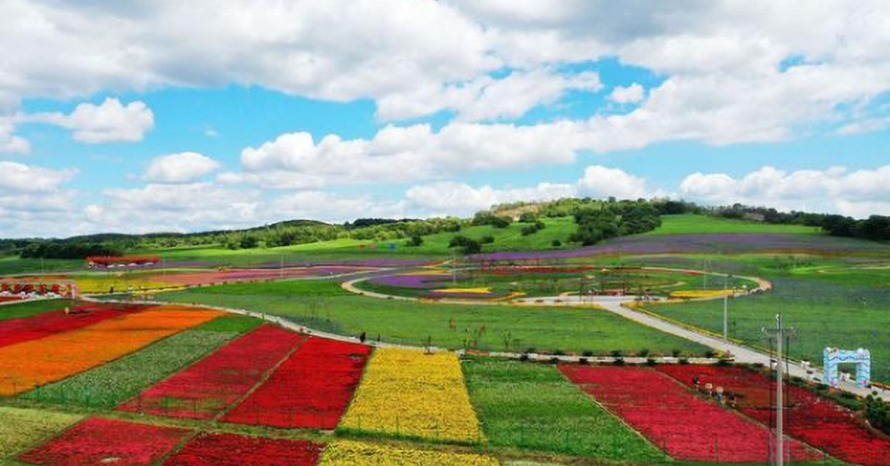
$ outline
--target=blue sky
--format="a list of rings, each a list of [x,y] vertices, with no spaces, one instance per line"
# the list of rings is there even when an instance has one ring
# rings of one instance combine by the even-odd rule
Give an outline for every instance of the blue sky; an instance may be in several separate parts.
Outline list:
[[[737,202],[865,217],[872,214],[890,215],[890,49],[890,10],[884,2],[815,2],[802,12],[794,2],[728,2],[691,0],[669,4],[625,3],[620,7],[597,1],[409,0],[264,3],[136,1],[114,6],[13,0],[0,6],[4,34],[0,49],[8,65],[0,77],[0,237],[61,236],[98,232],[186,231],[251,226],[299,217],[339,222],[361,217],[465,216],[500,202],[579,196],[632,198],[673,197],[714,205]],[[800,24],[793,32],[778,18],[797,17]]]

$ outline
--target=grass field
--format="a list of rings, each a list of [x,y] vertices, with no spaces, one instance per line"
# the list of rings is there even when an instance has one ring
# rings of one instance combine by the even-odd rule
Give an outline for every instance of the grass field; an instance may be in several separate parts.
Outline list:
[[[27,317],[46,312],[63,309],[67,306],[73,306],[75,301],[64,299],[55,299],[53,300],[45,300],[29,301],[21,303],[7,304],[0,306],[0,320],[3,320]]]
[[[580,353],[584,351],[606,354],[617,349],[633,353],[647,348],[654,353],[668,354],[675,349],[685,352],[701,353],[706,349],[696,344],[650,329],[604,311],[584,309],[500,306],[470,306],[420,303],[362,297],[343,291],[338,283],[330,281],[286,281],[280,282],[208,287],[159,294],[157,299],[249,309],[282,316],[309,327],[349,335],[357,335],[364,331],[371,340],[379,336],[384,341],[420,346],[429,336],[433,345],[451,348],[474,347],[481,349],[521,351],[530,348],[543,352],[560,351]]]
[[[568,455],[607,459],[645,462],[666,461],[667,456],[602,408],[563,376],[554,366],[477,358],[463,361],[464,372],[472,400],[491,444],[497,446],[563,453]]]
[[[806,359],[820,365],[822,350],[827,346],[850,349],[869,348],[872,354],[872,377],[876,380],[890,382],[890,292],[886,287],[873,287],[841,282],[793,277],[774,279],[774,291],[760,296],[736,299],[730,302],[730,332],[732,337],[740,338],[749,344],[763,347],[768,344],[761,336],[761,328],[774,326],[774,315],[781,312],[787,325],[798,328],[798,336],[791,344],[790,353],[792,357]],[[717,332],[722,332],[722,301],[650,306],[650,309],[665,316]]]
[[[79,415],[57,413],[27,409],[8,407],[0,407],[0,463],[4,462],[3,457],[10,456],[35,445],[48,437],[56,434],[81,419]]]
[[[693,214],[681,214],[679,215],[665,215],[661,217],[662,224],[659,228],[644,234],[652,235],[696,234],[705,233],[790,233],[809,234],[820,233],[820,228],[800,225],[792,225],[770,224],[761,222],[736,220]]]

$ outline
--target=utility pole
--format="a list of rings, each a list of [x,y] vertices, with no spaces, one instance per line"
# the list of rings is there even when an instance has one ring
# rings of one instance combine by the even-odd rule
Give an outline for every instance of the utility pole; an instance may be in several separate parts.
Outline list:
[[[777,343],[776,364],[776,420],[775,437],[776,447],[774,464],[777,466],[785,466],[784,431],[784,390],[783,386],[784,382],[784,346],[785,339],[796,335],[796,328],[785,328],[781,314],[777,314],[775,318],[776,320],[776,329],[769,329],[763,328],[762,331],[768,338],[775,338]]]
[[[728,300],[729,296],[725,295],[723,302],[723,336],[724,340],[729,341],[728,336]]]
[[[280,257],[280,278],[283,278],[284,276],[284,257],[282,254]]]

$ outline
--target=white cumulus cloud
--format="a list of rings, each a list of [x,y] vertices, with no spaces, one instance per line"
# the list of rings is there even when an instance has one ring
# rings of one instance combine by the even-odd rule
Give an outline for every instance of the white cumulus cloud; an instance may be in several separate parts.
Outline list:
[[[145,177],[149,181],[161,183],[183,183],[193,181],[218,169],[222,165],[217,161],[200,153],[190,152],[179,153],[160,156],[153,159],[149,164]]]
[[[134,101],[125,105],[115,98],[106,98],[101,104],[81,103],[68,115],[57,113],[46,113],[23,116],[24,120],[40,121],[64,127],[73,131],[73,138],[78,141],[88,143],[127,142],[137,142],[142,140],[145,134],[154,127],[154,114],[143,101]]]

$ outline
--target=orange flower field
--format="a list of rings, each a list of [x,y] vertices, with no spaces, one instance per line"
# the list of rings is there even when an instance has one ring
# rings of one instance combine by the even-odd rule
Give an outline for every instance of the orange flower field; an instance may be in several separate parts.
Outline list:
[[[64,378],[120,357],[160,339],[208,321],[219,316],[221,312],[209,310],[196,310],[182,306],[156,306],[143,311],[124,315],[76,330],[0,348],[0,395],[7,396],[26,391],[38,386]]]

